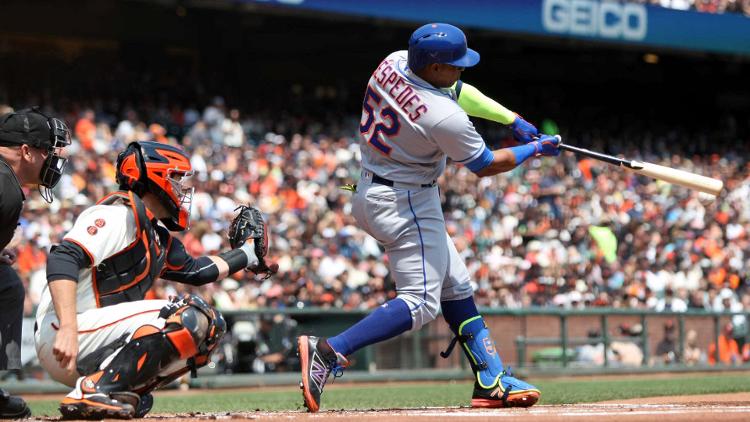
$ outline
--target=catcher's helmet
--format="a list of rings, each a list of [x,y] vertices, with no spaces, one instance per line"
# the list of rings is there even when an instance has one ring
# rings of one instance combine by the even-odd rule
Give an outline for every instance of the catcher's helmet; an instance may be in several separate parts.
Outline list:
[[[408,57],[408,66],[413,71],[417,71],[432,63],[440,63],[449,64],[459,67],[471,67],[478,63],[480,58],[479,53],[467,47],[466,35],[460,29],[452,25],[444,23],[431,23],[423,26],[414,31],[409,40]]]
[[[118,156],[116,167],[116,180],[122,190],[129,190],[142,197],[147,193],[153,193],[162,205],[170,212],[170,217],[160,219],[170,231],[182,231],[187,229],[189,225],[193,188],[184,187],[184,183],[193,173],[189,158],[181,148],[157,142],[146,141],[130,143],[125,151],[121,152]]]

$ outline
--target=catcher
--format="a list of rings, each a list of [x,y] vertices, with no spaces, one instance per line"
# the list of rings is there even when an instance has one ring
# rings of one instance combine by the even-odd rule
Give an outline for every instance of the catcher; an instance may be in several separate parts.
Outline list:
[[[52,378],[74,388],[61,403],[60,410],[64,418],[89,419],[143,417],[151,408],[153,390],[207,363],[209,355],[225,332],[226,324],[221,314],[194,295],[169,300],[144,300],[144,295],[158,277],[197,286],[216,281],[244,268],[270,277],[279,267],[265,261],[268,245],[266,227],[258,209],[242,206],[230,229],[229,239],[233,249],[214,256],[190,257],[179,239],[170,236],[170,232],[187,230],[193,189],[186,186],[192,171],[189,159],[180,148],[155,142],[132,143],[118,157],[115,174],[121,189],[82,212],[61,243],[53,248],[48,258],[47,281],[37,312],[35,328],[36,351],[42,365]]]

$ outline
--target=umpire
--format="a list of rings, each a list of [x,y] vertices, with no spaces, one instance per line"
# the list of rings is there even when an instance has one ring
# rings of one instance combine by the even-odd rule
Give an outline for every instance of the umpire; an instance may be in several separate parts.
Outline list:
[[[37,186],[43,198],[48,202],[52,201],[51,189],[58,183],[67,160],[60,155],[63,148],[70,144],[70,131],[63,121],[46,116],[36,108],[32,108],[0,115],[0,371],[20,368],[20,347],[22,335],[22,322],[25,293],[21,279],[11,266],[16,260],[15,251],[6,248],[14,236],[25,198],[22,186]],[[16,419],[30,416],[31,412],[22,398],[11,396],[0,388],[0,419]]]

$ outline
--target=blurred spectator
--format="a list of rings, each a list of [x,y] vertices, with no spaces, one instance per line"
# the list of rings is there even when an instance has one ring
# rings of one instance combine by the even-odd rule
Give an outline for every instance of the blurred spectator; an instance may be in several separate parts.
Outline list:
[[[94,148],[94,144],[96,133],[96,126],[94,122],[95,115],[93,110],[88,109],[83,112],[81,117],[75,125],[74,130],[76,138],[80,143],[81,147],[88,151],[92,150]]]
[[[657,4],[661,6],[666,8],[670,8],[680,10],[688,10],[693,4],[693,0],[657,0],[652,2],[652,4]]]
[[[733,337],[737,343],[740,350],[744,348],[750,335],[750,322],[747,317],[747,313],[750,313],[750,293],[745,293],[742,297],[741,302],[737,302],[730,308],[732,312],[739,312],[732,317],[733,331]]]
[[[296,354],[295,346],[298,333],[297,322],[286,315],[282,314],[264,313],[256,320],[250,321],[241,319],[233,323],[229,332],[219,348],[219,354],[214,360],[220,362],[223,366],[225,371],[237,373],[251,372],[258,373],[299,370],[299,359]]]
[[[296,354],[296,338],[298,334],[297,325],[296,321],[283,314],[262,314],[260,320],[257,341],[255,372],[295,371],[299,369],[299,359]]]
[[[219,96],[213,98],[212,104],[205,109],[203,115],[203,120],[209,133],[210,137],[214,144],[221,144],[223,139],[224,132],[223,131],[223,125],[225,118],[225,112],[224,114],[225,106],[224,99]]]
[[[736,365],[741,363],[741,357],[737,343],[732,336],[733,326],[731,323],[727,323],[723,328],[718,339],[718,347],[719,363],[727,365]],[[713,365],[717,364],[716,357],[716,352],[717,348],[716,343],[712,343],[709,347],[708,352],[708,364]]]
[[[691,329],[686,333],[684,350],[684,354],[683,363],[689,366],[705,363],[706,359],[705,355],[702,351],[697,345],[697,341],[698,337],[696,331]]]
[[[700,12],[711,13],[716,13],[723,12],[722,4],[726,2],[719,0],[695,0],[695,6],[696,10]]]
[[[587,336],[591,341],[587,344],[583,345],[576,348],[576,362],[584,366],[602,366],[604,363],[604,344],[600,341],[601,333],[596,328],[588,331]]]
[[[608,365],[616,367],[628,366],[629,367],[636,367],[641,365],[643,361],[643,353],[640,346],[635,342],[639,340],[634,339],[634,341],[624,340],[619,340],[611,341],[607,350]],[[601,332],[597,329],[592,329],[587,334],[590,342],[576,348],[576,364],[583,366],[603,366],[604,362],[604,345],[601,339]],[[639,337],[641,333],[640,331],[631,332],[621,328],[620,333],[629,337]]]
[[[669,320],[664,323],[664,336],[661,341],[657,344],[655,352],[651,359],[651,366],[658,365],[665,365],[674,364],[680,361],[678,346],[675,337],[675,328],[674,321]]]
[[[245,141],[245,136],[239,120],[240,116],[239,110],[233,108],[230,112],[229,118],[225,118],[223,124],[222,128],[224,139],[224,144],[231,147],[240,147],[244,145]]]
[[[683,299],[674,297],[674,294],[672,289],[668,287],[664,291],[664,297],[658,300],[654,308],[655,311],[660,312],[683,312],[687,311],[687,303]]]
[[[611,342],[610,347],[613,357],[613,362],[615,362],[615,366],[627,366],[634,367],[641,366],[643,362],[643,352],[641,347],[639,346],[642,333],[642,327],[639,323],[631,327],[624,325],[618,326],[620,335],[632,338],[632,340],[619,340]]]

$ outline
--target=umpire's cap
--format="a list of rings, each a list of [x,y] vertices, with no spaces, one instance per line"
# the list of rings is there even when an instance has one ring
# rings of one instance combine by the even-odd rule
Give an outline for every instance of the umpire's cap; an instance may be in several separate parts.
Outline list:
[[[15,146],[25,144],[38,148],[47,149],[58,146],[56,141],[58,137],[67,138],[65,144],[69,144],[70,135],[66,125],[58,119],[51,118],[40,112],[38,108],[34,107],[13,112],[0,116],[0,146]]]
[[[480,59],[479,53],[467,47],[466,35],[460,29],[452,25],[444,23],[431,23],[423,26],[414,31],[409,40],[408,59],[408,66],[413,71],[417,71],[432,63],[450,64],[459,67],[470,67],[476,65]]]

